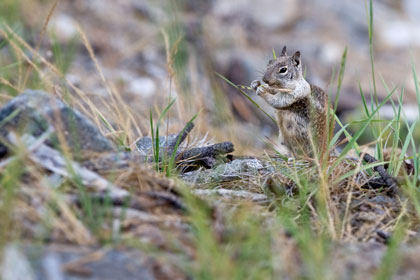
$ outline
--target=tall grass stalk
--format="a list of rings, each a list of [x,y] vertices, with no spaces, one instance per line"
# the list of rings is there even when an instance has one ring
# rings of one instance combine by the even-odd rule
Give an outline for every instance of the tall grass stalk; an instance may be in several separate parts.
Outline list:
[[[368,18],[368,26],[369,46],[370,60],[371,66],[371,70],[372,78],[374,93],[376,108],[378,105],[378,101],[376,83],[375,71],[374,60],[373,38],[374,31],[373,30],[373,0],[369,0],[369,9],[366,5],[367,14]]]
[[[13,218],[13,213],[15,205],[15,199],[16,193],[20,185],[19,182],[24,170],[21,166],[24,166],[24,150],[23,148],[16,150],[16,158],[10,162],[7,166],[2,168],[1,172],[0,181],[0,251],[0,263],[1,263],[3,248],[12,237],[14,235],[10,234],[14,231]],[[19,236],[15,236],[14,238],[19,238]]]

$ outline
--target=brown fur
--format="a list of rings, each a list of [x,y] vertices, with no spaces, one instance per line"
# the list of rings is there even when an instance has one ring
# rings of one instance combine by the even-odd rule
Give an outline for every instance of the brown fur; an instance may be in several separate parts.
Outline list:
[[[261,81],[254,81],[251,85],[266,102],[277,110],[280,146],[280,152],[290,155],[311,157],[314,155],[313,150],[314,145],[317,154],[324,154],[326,150],[328,132],[327,127],[327,94],[320,88],[313,85],[309,85],[303,77],[299,51],[292,56],[287,56],[285,47],[281,56],[274,60],[270,60],[263,78],[263,80],[266,84],[261,85]],[[285,94],[277,89],[287,89],[291,91]],[[311,135],[313,140],[311,145]]]

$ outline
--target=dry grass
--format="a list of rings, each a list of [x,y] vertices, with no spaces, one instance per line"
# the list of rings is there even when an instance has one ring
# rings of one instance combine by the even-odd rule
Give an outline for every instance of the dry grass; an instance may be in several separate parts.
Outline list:
[[[77,177],[56,178],[29,157],[31,150],[23,146],[16,146],[13,159],[0,164],[1,171],[0,210],[0,249],[10,241],[19,240],[65,243],[83,246],[96,246],[109,243],[146,250],[152,254],[158,255],[168,252],[181,256],[174,262],[195,278],[204,279],[274,278],[279,275],[324,279],[329,273],[327,260],[331,256],[328,245],[332,241],[370,241],[389,242],[381,237],[381,233],[403,232],[397,241],[413,238],[413,233],[418,231],[419,201],[415,183],[410,185],[413,176],[402,178],[401,187],[406,196],[390,195],[384,187],[376,189],[368,185],[375,173],[360,160],[349,159],[346,152],[338,157],[321,158],[310,162],[302,161],[286,162],[265,157],[273,169],[270,175],[255,175],[239,180],[208,185],[203,188],[223,188],[267,195],[269,202],[257,203],[239,199],[227,199],[222,202],[217,199],[202,200],[192,195],[184,184],[176,178],[168,179],[145,164],[134,164],[117,168],[102,168],[111,160],[102,155],[84,155],[97,165],[95,171],[114,185],[129,191],[133,195],[130,201],[115,201],[95,198],[95,193],[89,192]],[[100,60],[96,55],[87,35],[79,25],[78,32],[81,41],[94,65],[97,75],[107,93],[105,97],[92,96],[71,82],[59,68],[42,55],[40,44],[57,2],[54,2],[43,27],[37,44],[34,48],[6,22],[0,29],[0,33],[16,56],[18,66],[15,77],[8,79],[0,76],[0,83],[19,93],[35,77],[39,77],[39,86],[70,104],[91,118],[104,135],[111,139],[122,149],[129,149],[138,137],[147,133],[148,121],[146,117],[149,112],[137,113],[126,101],[116,86],[106,79]],[[165,96],[170,98],[174,89],[179,97],[172,113],[165,120],[166,135],[172,129],[178,130],[209,100],[200,90],[197,79],[192,86],[196,94],[191,105],[191,93],[184,92],[174,67],[182,36],[174,38],[165,30],[162,32],[167,56],[168,90]],[[236,132],[234,116],[227,106],[219,114],[228,123],[221,128],[209,124],[208,117],[212,112],[202,111],[197,120],[197,135],[210,135],[237,143],[241,142]],[[245,145],[238,145],[237,151],[263,154]],[[213,76],[209,78],[215,92],[221,91],[219,82]],[[359,150],[356,140],[348,136],[349,149]],[[66,146],[65,136],[58,132],[61,145]],[[187,65],[186,73],[195,72],[194,65]],[[367,116],[366,127],[371,127],[372,116]],[[4,100],[11,99],[3,91]],[[161,111],[158,107],[154,115],[160,115]],[[372,145],[382,145],[381,139]],[[400,139],[398,144],[405,143],[405,139]],[[69,161],[72,154],[66,154]],[[220,102],[226,102],[223,96]],[[193,264],[187,264],[192,258]],[[278,263],[290,264],[282,266]]]

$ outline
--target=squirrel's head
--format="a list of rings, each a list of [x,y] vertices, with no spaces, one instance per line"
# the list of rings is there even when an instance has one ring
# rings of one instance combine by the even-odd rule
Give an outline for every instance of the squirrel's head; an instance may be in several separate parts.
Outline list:
[[[286,54],[286,46],[284,46],[281,56],[278,57],[269,61],[266,71],[262,80],[270,86],[285,88],[294,90],[298,84],[303,77],[301,63],[300,52],[296,51],[291,57]]]

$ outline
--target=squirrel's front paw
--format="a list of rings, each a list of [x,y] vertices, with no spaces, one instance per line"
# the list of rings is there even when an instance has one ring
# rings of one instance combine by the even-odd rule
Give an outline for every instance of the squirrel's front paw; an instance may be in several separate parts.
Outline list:
[[[262,83],[258,80],[254,80],[254,82],[253,80],[250,86],[252,89],[256,91],[257,89],[261,84]]]
[[[256,91],[256,93],[258,96],[262,96],[266,94],[267,93],[267,89],[265,85],[262,85],[258,87]]]

